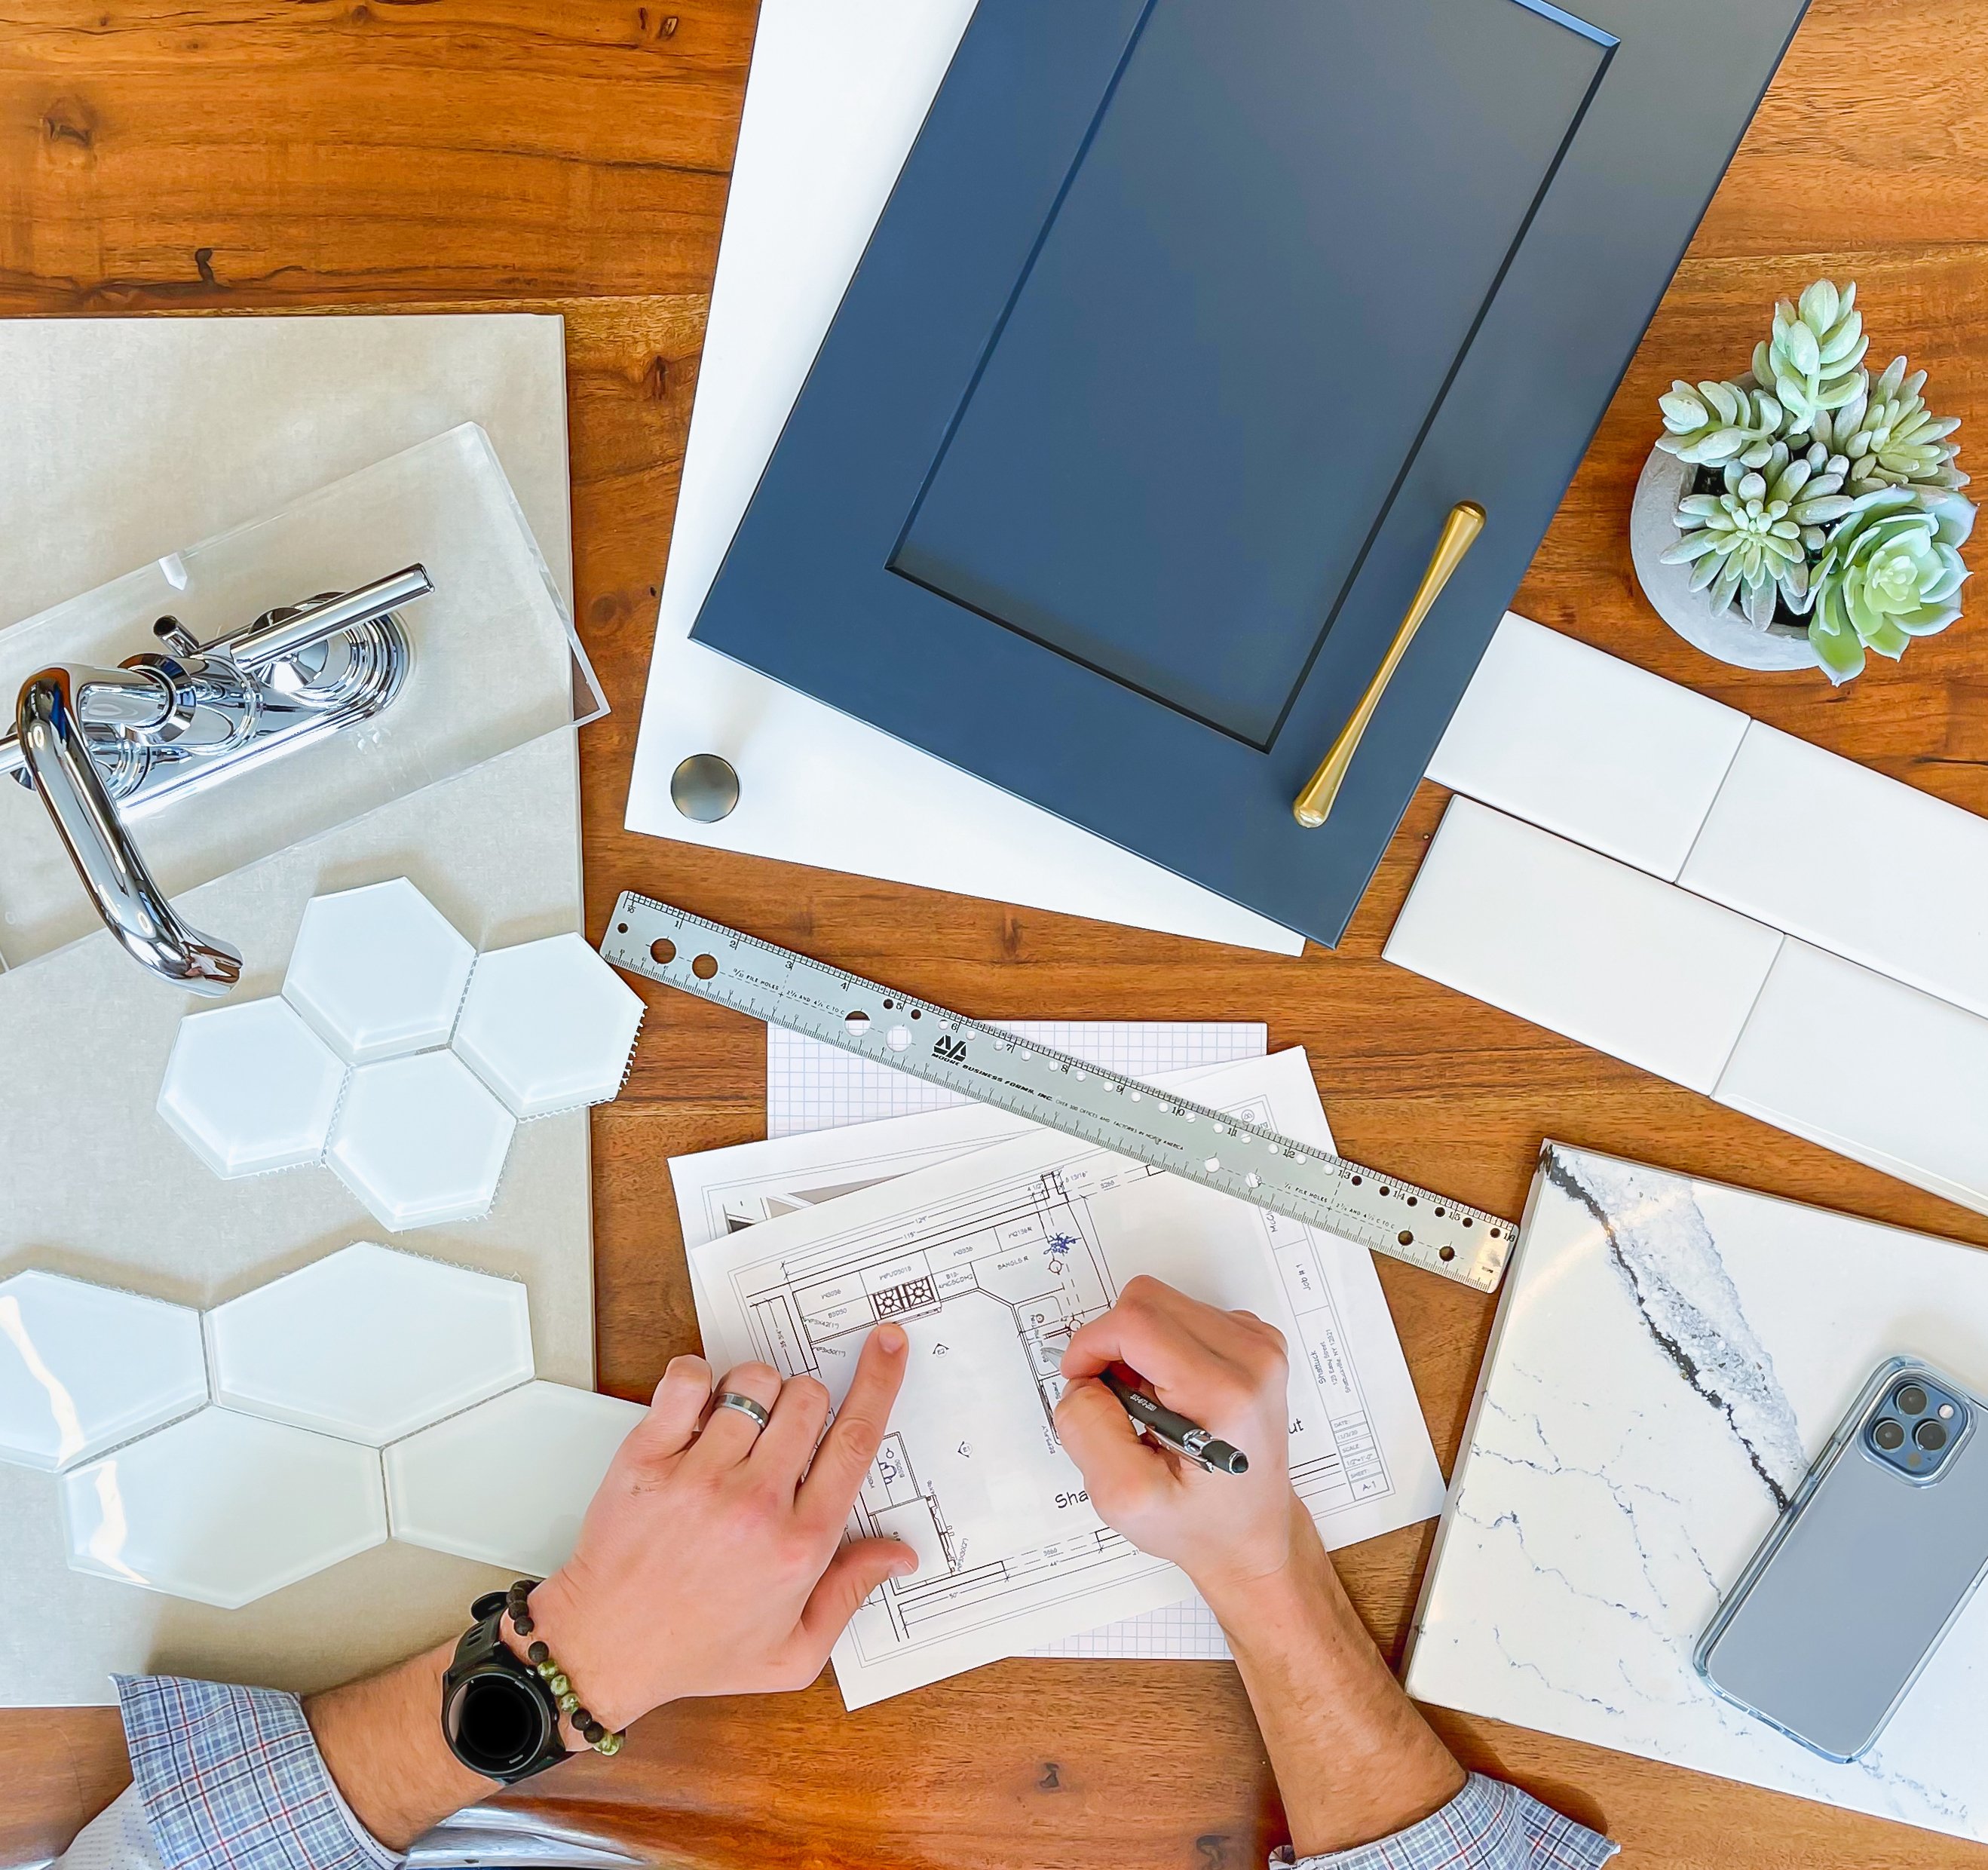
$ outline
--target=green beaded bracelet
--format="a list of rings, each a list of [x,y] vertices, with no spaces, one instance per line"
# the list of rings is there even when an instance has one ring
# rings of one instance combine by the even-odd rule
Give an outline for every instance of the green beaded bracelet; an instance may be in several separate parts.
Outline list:
[[[612,1757],[622,1750],[626,1735],[607,1730],[582,1704],[568,1676],[552,1657],[546,1645],[542,1641],[531,1641],[526,1659],[554,1696],[560,1709],[591,1749],[604,1757]],[[513,1630],[521,1640],[532,1638],[535,1627],[529,1610],[529,1595],[539,1581],[522,1579],[514,1581],[508,1593],[507,1611]]]

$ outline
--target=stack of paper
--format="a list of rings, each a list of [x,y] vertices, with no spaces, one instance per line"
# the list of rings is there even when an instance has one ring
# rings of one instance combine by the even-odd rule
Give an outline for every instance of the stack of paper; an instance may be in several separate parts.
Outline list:
[[[752,1358],[819,1375],[839,1399],[867,1331],[884,1317],[902,1323],[913,1344],[906,1386],[851,1527],[905,1538],[921,1555],[919,1573],[884,1587],[860,1614],[835,1652],[838,1679],[851,1708],[1013,1653],[1220,1655],[1219,1635],[1180,1572],[1135,1550],[1099,1522],[1052,1429],[1062,1346],[1137,1273],[1150,1273],[1213,1303],[1249,1309],[1278,1324],[1293,1347],[1291,1468],[1330,1544],[1344,1545],[1430,1516],[1440,1506],[1442,1483],[1369,1255],[1345,1242],[990,1108],[969,1104],[677,1159],[671,1165],[708,1354],[719,1368]],[[1172,1076],[1200,1098],[1324,1147],[1331,1141],[1303,1054],[1294,1050]]]

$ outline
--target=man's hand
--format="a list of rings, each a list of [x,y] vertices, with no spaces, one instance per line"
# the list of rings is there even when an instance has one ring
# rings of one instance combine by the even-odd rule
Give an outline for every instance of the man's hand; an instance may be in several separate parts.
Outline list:
[[[882,1581],[916,1569],[911,1549],[889,1538],[841,1544],[848,1517],[883,1435],[904,1374],[907,1341],[900,1327],[885,1324],[871,1334],[843,1405],[824,1437],[830,1394],[813,1377],[781,1378],[763,1363],[737,1366],[714,1389],[710,1368],[700,1357],[680,1356],[667,1368],[648,1414],[625,1440],[587,1513],[572,1559],[532,1594],[532,1640],[545,1642],[597,1720],[617,1730],[661,1703],[678,1698],[798,1689],[815,1680],[850,1618]],[[771,1412],[764,1431],[742,1411],[715,1407],[715,1395],[729,1391],[749,1396]]]
[[[1294,1540],[1310,1531],[1310,1519],[1293,1493],[1288,1473],[1288,1364],[1282,1333],[1248,1312],[1218,1310],[1144,1275],[1127,1282],[1117,1305],[1073,1334],[1061,1364],[1068,1385],[1056,1414],[1063,1448],[1083,1471],[1093,1506],[1107,1523],[1143,1550],[1178,1564],[1212,1599],[1276,1573],[1290,1563]],[[1246,1475],[1212,1474],[1142,1435],[1100,1375],[1114,1366],[1144,1378],[1161,1402],[1244,1451],[1250,1463]]]
[[[1069,1385],[1057,1411],[1057,1430],[1102,1518],[1139,1547],[1185,1569],[1222,1624],[1259,1720],[1300,1855],[1344,1849],[1388,1835],[1438,1811],[1462,1787],[1464,1774],[1408,1701],[1364,1629],[1288,1473],[1288,1368],[1282,1334],[1249,1313],[1219,1311],[1148,1277],[1128,1281],[1115,1307],[1074,1334],[1062,1363]],[[1146,1379],[1161,1402],[1243,1450],[1251,1465],[1243,1476],[1209,1473],[1142,1437],[1098,1375],[1117,1364]]]
[[[905,1368],[906,1339],[900,1327],[887,1324],[871,1334],[842,1408],[824,1437],[829,1394],[813,1377],[783,1381],[770,1366],[750,1363],[731,1371],[715,1390],[704,1359],[681,1356],[667,1368],[647,1415],[624,1442],[586,1516],[573,1558],[532,1593],[532,1637],[521,1641],[505,1620],[506,1639],[522,1658],[531,1642],[544,1641],[593,1718],[617,1731],[661,1702],[681,1697],[801,1689],[815,1679],[850,1617],[881,1581],[916,1569],[911,1548],[890,1539],[840,1544],[847,1520],[884,1431]],[[454,1650],[451,1642],[379,1675],[311,1698],[305,1710],[328,1769],[347,1803],[376,1839],[395,1851],[493,1787],[459,1763],[442,1740],[441,1681]],[[763,1432],[742,1412],[712,1406],[725,1389],[750,1396],[771,1412]],[[563,1720],[570,1750],[585,1744]]]

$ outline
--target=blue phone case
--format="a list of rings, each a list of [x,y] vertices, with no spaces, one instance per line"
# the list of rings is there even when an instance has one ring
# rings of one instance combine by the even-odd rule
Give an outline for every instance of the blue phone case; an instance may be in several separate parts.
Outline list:
[[[1932,1365],[1901,1356],[1878,1367],[1700,1641],[1693,1662],[1715,1692],[1824,1757],[1847,1763],[1869,1748],[1988,1571],[1988,1438],[1981,1432],[1985,1405]],[[1936,1455],[1920,1451],[1919,1425],[1950,1402],[1958,1418]],[[1894,1399],[1911,1387],[1922,1388],[1932,1402],[1916,1415],[1902,1414]],[[1901,1428],[1906,1438],[1890,1453],[1879,1439]]]

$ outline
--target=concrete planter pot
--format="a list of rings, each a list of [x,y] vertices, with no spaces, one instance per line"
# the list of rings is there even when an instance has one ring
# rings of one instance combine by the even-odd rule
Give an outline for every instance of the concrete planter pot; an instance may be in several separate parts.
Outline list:
[[[1750,623],[1737,609],[1716,613],[1706,593],[1689,590],[1692,566],[1662,564],[1660,556],[1682,536],[1674,519],[1678,502],[1690,489],[1698,468],[1653,447],[1639,479],[1632,503],[1630,529],[1632,560],[1638,580],[1647,598],[1664,621],[1693,647],[1728,664],[1759,670],[1784,670],[1820,667],[1804,627],[1775,620],[1763,628]]]

